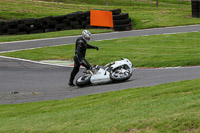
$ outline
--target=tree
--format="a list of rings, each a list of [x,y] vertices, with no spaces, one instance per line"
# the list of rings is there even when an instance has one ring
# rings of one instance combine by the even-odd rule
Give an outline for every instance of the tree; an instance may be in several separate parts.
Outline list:
[[[156,0],[156,5],[158,8],[158,0]]]
[[[106,6],[108,6],[108,0],[106,0]]]

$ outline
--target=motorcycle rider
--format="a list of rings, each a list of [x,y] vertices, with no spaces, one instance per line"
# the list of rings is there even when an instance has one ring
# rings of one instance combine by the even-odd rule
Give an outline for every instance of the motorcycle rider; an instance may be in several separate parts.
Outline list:
[[[75,51],[74,60],[74,67],[71,73],[68,85],[71,86],[75,86],[75,83],[74,85],[73,81],[76,75],[79,71],[80,65],[84,66],[87,70],[91,69],[91,65],[89,64],[85,58],[87,48],[92,49],[96,49],[98,52],[99,48],[98,47],[90,45],[88,43],[91,37],[91,33],[89,31],[85,30],[82,33],[82,37],[79,37],[76,41]]]

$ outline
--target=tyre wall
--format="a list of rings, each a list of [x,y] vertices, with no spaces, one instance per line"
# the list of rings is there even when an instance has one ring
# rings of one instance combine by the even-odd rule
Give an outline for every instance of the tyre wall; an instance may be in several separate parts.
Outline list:
[[[121,13],[121,9],[115,9],[113,13],[113,17],[114,29],[116,31],[125,31],[132,30],[132,22],[130,18],[129,19],[129,14],[127,13]]]
[[[87,12],[78,11],[80,12],[76,12],[65,15],[57,16],[52,16],[36,19],[32,18],[19,20],[1,21],[0,22],[0,35],[6,35],[23,34],[27,34],[40,33],[57,31],[75,29],[85,29],[104,28],[109,28],[107,27],[96,27],[90,26],[90,11],[85,11]],[[132,29],[132,25],[131,20],[128,15],[128,13],[121,13],[121,9],[113,9],[115,10],[111,10],[113,15],[114,30],[117,31],[123,31],[130,30]]]
[[[200,0],[191,0],[191,2],[192,6],[191,4],[192,10],[192,17],[199,18],[200,18]]]

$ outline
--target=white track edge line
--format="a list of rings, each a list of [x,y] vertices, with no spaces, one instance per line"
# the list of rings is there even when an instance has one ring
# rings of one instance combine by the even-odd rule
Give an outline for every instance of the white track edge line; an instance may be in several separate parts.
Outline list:
[[[46,63],[35,61],[24,59],[16,58],[12,57],[0,56],[0,58],[10,59],[13,60],[17,60],[27,62],[38,64],[47,65],[53,66],[66,67],[70,67],[70,68],[74,66],[70,66],[60,65],[56,64]]]

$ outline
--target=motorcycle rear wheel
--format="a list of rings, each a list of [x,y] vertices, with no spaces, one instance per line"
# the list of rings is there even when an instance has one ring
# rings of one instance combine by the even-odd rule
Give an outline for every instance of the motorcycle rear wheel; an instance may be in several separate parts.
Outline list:
[[[91,76],[92,75],[86,75],[79,77],[76,81],[76,85],[80,87],[81,87],[91,84],[90,80]]]

